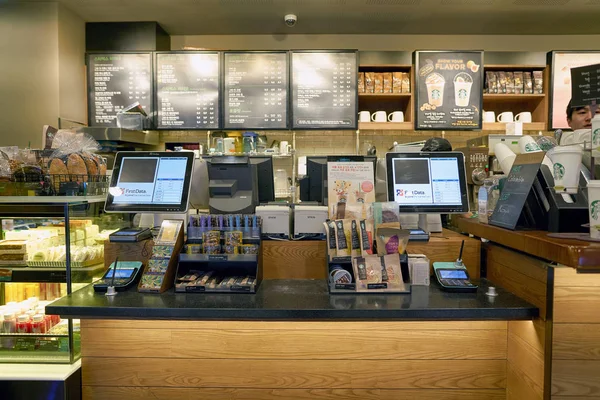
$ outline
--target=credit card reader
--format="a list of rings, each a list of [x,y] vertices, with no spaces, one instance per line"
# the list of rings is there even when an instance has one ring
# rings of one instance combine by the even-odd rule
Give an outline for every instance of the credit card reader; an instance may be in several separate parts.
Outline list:
[[[152,238],[152,234],[150,229],[146,228],[124,228],[109,235],[109,241],[113,243],[132,242],[139,242],[148,239]]]
[[[141,276],[142,266],[142,262],[138,261],[119,261],[116,270],[115,267],[116,262],[111,264],[110,268],[105,272],[104,276],[93,285],[95,292],[99,292],[101,293],[106,292],[109,286],[114,286],[116,291],[123,291],[135,285]]]
[[[479,287],[470,281],[468,272],[462,261],[462,254],[464,246],[464,242],[463,240],[461,247],[459,258],[454,262],[433,262],[434,276],[437,282],[444,291],[453,292],[476,292]]]

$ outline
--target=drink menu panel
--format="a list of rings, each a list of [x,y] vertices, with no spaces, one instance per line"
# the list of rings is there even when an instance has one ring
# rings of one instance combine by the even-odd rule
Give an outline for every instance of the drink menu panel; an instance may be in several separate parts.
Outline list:
[[[185,52],[187,53],[156,53],[156,72],[157,120],[157,129],[219,129],[219,53]]]
[[[225,52],[224,57],[224,88],[223,129],[286,129],[288,125],[288,61],[287,52]]]
[[[292,52],[292,128],[301,129],[357,129],[357,52]]]
[[[428,130],[472,130],[481,129],[482,125],[483,73],[483,51],[417,51],[414,55],[416,91],[415,118],[415,129]]]
[[[87,54],[88,78],[88,120],[90,126],[117,127],[116,114],[129,105],[138,102],[147,114],[151,115],[153,111],[152,78],[152,59],[150,53],[132,53],[128,54]]]

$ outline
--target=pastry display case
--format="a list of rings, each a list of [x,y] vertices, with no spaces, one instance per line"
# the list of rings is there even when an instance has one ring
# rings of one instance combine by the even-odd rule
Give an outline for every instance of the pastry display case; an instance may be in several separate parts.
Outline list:
[[[46,305],[83,287],[102,276],[105,271],[104,252],[104,243],[110,233],[129,224],[129,219],[122,214],[104,214],[104,196],[51,197],[29,196],[0,196],[1,239],[0,244],[0,363],[74,363],[80,356],[79,320],[65,319],[44,313]]]

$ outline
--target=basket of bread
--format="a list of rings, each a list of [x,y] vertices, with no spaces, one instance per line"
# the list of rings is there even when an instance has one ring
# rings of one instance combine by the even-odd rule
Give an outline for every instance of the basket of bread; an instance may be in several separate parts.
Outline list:
[[[0,195],[17,196],[82,196],[103,195],[107,193],[109,179],[105,160],[95,153],[100,149],[98,143],[88,135],[67,130],[58,130],[52,144],[52,149],[37,151],[28,149],[6,148],[0,148]]]

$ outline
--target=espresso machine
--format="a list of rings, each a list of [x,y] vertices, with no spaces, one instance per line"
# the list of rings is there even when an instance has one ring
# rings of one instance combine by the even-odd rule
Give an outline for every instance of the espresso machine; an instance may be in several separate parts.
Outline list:
[[[477,209],[479,188],[484,184],[484,180],[488,177],[490,162],[489,151],[487,147],[462,147],[455,150],[464,153],[468,195],[470,204],[473,209]]]

